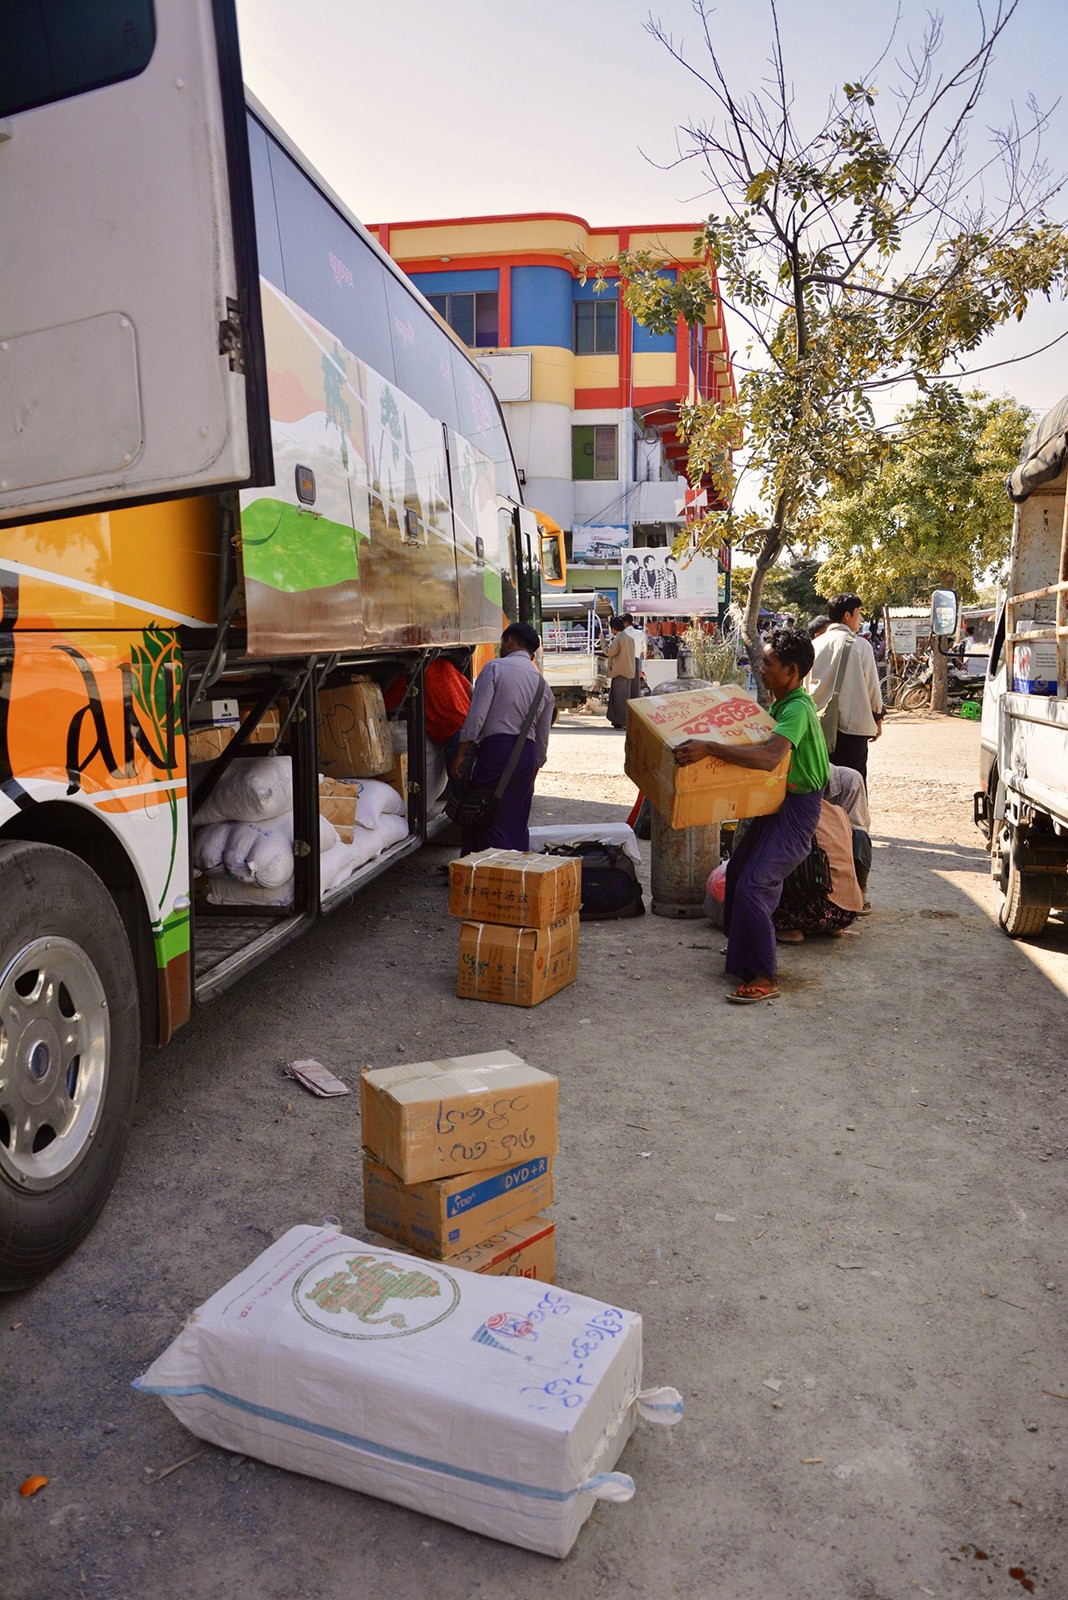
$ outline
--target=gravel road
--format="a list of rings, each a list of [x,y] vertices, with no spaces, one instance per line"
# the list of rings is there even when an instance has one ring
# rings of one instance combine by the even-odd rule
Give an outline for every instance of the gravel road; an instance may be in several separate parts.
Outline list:
[[[1068,1127],[1064,1098],[1068,925],[1056,917],[1042,941],[1015,945],[997,930],[981,842],[970,821],[979,729],[957,719],[892,717],[872,757],[875,913],[842,938],[783,950],[780,1000],[754,1009],[725,1006],[719,936],[708,924],[656,918],[582,926],[578,983],[533,1011],[461,1002],[454,996],[456,928],[446,914],[445,847],[432,846],[198,1016],[171,1048],[147,1062],[130,1155],[108,1209],[87,1243],[43,1284],[0,1305],[5,1424],[0,1502],[0,1593],[8,1600],[308,1600],[640,1596],[714,1600],[863,1600],[1068,1594],[1068,1532],[1063,1521],[1068,1402]],[[676,1430],[639,1429],[620,1464],[638,1483],[630,1505],[599,1505],[567,1561],[556,1562],[197,1443],[158,1402],[129,1388],[194,1308],[288,1226],[335,1215],[356,1236],[362,1229],[357,1099],[315,1100],[281,1075],[287,1059],[316,1056],[354,1085],[360,1068],[508,1044],[560,1078],[561,1153],[556,1168],[558,1281],[643,1314],[646,1381],[682,1390],[687,1414]],[[538,791],[535,821],[621,819],[633,801],[618,736],[597,716],[562,717]],[[21,1498],[17,1486],[34,1472],[51,1480],[34,1498]]]

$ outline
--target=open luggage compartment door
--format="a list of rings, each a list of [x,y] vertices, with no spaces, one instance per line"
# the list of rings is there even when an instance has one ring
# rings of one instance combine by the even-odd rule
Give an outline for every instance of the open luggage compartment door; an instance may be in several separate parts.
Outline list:
[[[272,470],[264,388],[259,296],[243,97],[233,0],[125,0],[109,6],[70,7],[59,0],[40,0],[5,17],[0,83],[0,192],[6,224],[0,233],[0,520],[7,521],[248,481]]]

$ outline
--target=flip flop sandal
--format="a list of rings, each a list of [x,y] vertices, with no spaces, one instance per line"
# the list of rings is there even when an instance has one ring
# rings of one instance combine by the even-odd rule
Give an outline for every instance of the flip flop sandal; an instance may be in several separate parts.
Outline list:
[[[734,991],[728,994],[726,998],[730,1003],[747,1004],[753,1004],[779,997],[780,991],[777,987],[773,986],[769,988],[761,984],[743,983]]]
[[[776,930],[776,941],[781,944],[792,944],[796,945],[805,942],[805,934],[800,930],[786,929]]]

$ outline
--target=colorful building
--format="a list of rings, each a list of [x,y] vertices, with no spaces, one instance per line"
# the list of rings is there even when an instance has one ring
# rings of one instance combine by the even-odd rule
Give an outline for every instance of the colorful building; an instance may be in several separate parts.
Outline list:
[[[697,224],[595,228],[568,213],[526,214],[383,224],[370,230],[478,357],[502,404],[527,502],[552,517],[568,533],[569,588],[603,588],[619,597],[620,550],[628,546],[661,546],[673,542],[683,522],[686,451],[676,432],[680,403],[700,397],[724,401],[734,392],[721,304],[713,297],[703,326],[689,330],[681,318],[673,331],[662,336],[638,325],[621,301],[617,269],[605,267],[606,290],[596,293],[593,269],[626,251],[648,251],[663,260],[665,276],[693,268]]]

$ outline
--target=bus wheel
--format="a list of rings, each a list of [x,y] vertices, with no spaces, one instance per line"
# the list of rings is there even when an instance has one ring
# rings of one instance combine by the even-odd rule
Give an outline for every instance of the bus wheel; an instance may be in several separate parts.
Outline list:
[[[1011,827],[1003,823],[992,847],[991,862],[992,875],[1003,897],[998,916],[999,927],[1012,939],[1035,937],[1045,929],[1049,916],[1049,905],[1023,905],[1022,900],[1022,877],[1016,861]]]
[[[120,915],[99,877],[79,858],[53,846],[21,841],[0,844],[0,905],[4,910],[0,941],[0,1291],[23,1288],[47,1272],[86,1236],[102,1209],[118,1173],[131,1126],[138,1079],[140,1033],[136,976],[129,943]]]

